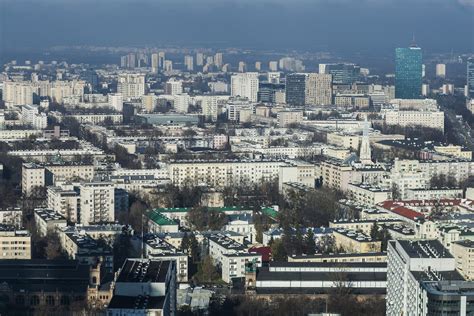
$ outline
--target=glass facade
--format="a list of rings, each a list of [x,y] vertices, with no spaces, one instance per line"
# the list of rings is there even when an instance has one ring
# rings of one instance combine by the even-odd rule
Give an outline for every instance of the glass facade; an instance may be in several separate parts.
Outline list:
[[[286,77],[286,102],[288,105],[299,106],[303,106],[305,103],[305,96],[306,78],[306,74],[293,73],[295,74],[288,74]]]
[[[421,98],[422,92],[422,50],[418,47],[410,47],[408,48],[397,48],[396,51],[395,91],[396,98],[405,99],[417,99]]]
[[[340,63],[342,64],[327,64],[325,67],[325,73],[332,75],[332,84],[344,84],[351,85],[357,82],[360,74],[360,66],[353,64],[346,64]]]

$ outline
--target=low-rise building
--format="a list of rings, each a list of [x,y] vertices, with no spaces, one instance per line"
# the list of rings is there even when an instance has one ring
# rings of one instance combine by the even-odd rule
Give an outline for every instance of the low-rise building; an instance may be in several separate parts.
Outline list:
[[[36,228],[40,236],[45,236],[50,233],[54,233],[58,229],[63,228],[67,226],[67,221],[65,217],[51,209],[40,208],[34,210],[35,222]]]
[[[366,253],[371,252],[381,252],[381,241],[377,241],[366,235],[362,233],[351,230],[346,230],[341,228],[336,230],[332,233],[335,239],[335,243],[337,248],[341,248],[348,252]]]
[[[372,206],[378,203],[388,200],[392,199],[392,191],[388,189],[374,186],[365,184],[359,184],[349,183],[347,187],[348,195],[349,193],[350,198],[363,205]]]
[[[31,234],[26,230],[18,230],[14,227],[10,225],[0,225],[0,247],[1,259],[31,259]]]
[[[167,217],[158,211],[156,210],[150,210],[147,214],[149,231],[153,233],[174,233],[179,231],[179,223],[174,220]]]
[[[327,254],[301,255],[293,255],[288,257],[288,262],[322,262],[335,263],[358,262],[386,262],[387,256],[386,252],[370,252],[368,253],[349,253]]]

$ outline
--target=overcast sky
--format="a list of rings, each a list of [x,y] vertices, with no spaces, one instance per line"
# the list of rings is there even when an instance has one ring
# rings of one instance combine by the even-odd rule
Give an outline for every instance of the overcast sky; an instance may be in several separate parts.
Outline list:
[[[198,46],[202,44],[268,49],[295,49],[343,51],[391,51],[398,46],[407,46],[415,32],[418,44],[429,51],[453,51],[470,52],[474,50],[474,0],[249,0],[0,0],[0,44],[4,50],[83,44],[116,46],[123,45],[145,46],[173,44]]]

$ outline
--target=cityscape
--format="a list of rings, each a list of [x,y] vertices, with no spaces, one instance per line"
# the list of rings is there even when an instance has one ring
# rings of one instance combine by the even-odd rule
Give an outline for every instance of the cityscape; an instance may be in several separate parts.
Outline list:
[[[474,315],[474,3],[470,0],[359,0],[297,0],[293,3],[277,0],[117,1],[0,0],[0,315],[179,315],[295,315],[348,316],[359,315]],[[403,9],[409,2],[413,5],[409,14]]]

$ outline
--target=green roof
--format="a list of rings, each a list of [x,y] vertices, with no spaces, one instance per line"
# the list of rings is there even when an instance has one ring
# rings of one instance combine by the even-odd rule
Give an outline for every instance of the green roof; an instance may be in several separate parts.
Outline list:
[[[241,206],[227,206],[223,207],[209,207],[208,209],[211,211],[225,212],[234,211],[250,211],[253,209],[252,208]],[[192,208],[190,207],[185,207],[183,208],[158,208],[153,210],[160,213],[183,213],[187,212]]]
[[[176,225],[178,224],[174,221],[168,218],[156,210],[153,210],[148,213],[148,218],[158,225],[162,226],[171,225]]]
[[[261,209],[262,213],[274,219],[277,219],[278,215],[278,213],[274,208],[270,207],[265,207]]]

